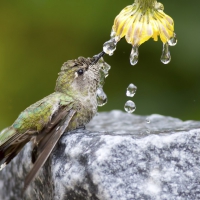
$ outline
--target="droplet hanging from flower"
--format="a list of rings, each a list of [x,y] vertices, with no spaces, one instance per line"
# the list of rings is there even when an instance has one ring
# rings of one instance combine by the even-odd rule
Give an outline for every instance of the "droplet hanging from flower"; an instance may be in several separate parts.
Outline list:
[[[103,44],[103,51],[111,56],[115,52],[117,43],[125,36],[126,41],[132,45],[132,50],[130,56],[130,61],[131,65],[135,65],[138,61],[139,55],[138,47],[143,43],[152,38],[156,41],[158,40],[158,35],[163,43],[163,52],[167,50],[169,52],[169,47],[166,45],[174,46],[177,42],[176,35],[174,32],[174,23],[172,18],[163,12],[164,8],[163,4],[160,3],[155,0],[135,0],[134,4],[128,6],[123,9],[115,18],[111,33],[111,39]],[[162,57],[167,57],[160,60],[165,64],[169,63],[171,59],[170,52],[162,55]]]

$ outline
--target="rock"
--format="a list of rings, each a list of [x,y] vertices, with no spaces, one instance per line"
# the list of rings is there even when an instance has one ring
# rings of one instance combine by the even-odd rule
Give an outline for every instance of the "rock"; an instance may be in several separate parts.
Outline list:
[[[87,130],[78,130],[67,133],[61,138],[58,144],[35,180],[28,189],[25,194],[24,199],[39,200],[123,200],[193,200],[200,199],[200,122],[190,121],[184,122],[175,118],[158,115],[152,115],[147,117],[129,114],[118,111],[114,111],[107,113],[101,113],[92,120],[87,126]],[[5,200],[15,200],[22,199],[23,180],[32,167],[30,156],[31,150],[31,144],[27,144],[23,151],[4,169],[0,173],[0,199]]]

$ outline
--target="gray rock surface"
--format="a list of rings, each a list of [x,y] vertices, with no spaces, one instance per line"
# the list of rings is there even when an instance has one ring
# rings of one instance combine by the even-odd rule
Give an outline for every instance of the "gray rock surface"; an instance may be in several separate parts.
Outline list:
[[[23,179],[32,167],[30,158],[31,148],[31,144],[27,144],[23,151],[0,173],[0,200],[36,199],[47,200],[89,200],[193,200],[200,199],[200,122],[192,121],[188,121],[184,122],[175,118],[157,115],[145,116],[138,116],[125,113],[118,111],[113,111],[108,113],[101,113],[93,119],[87,127],[87,130],[78,130],[65,134],[61,139],[55,149],[35,180],[28,189],[23,198],[22,197]]]

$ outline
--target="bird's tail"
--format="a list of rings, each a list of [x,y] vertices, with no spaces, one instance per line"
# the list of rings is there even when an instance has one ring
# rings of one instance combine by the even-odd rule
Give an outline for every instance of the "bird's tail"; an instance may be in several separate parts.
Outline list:
[[[16,156],[23,147],[30,139],[26,137],[27,138],[23,138],[23,135],[18,133],[15,128],[11,126],[12,127],[9,127],[0,132],[0,171]]]

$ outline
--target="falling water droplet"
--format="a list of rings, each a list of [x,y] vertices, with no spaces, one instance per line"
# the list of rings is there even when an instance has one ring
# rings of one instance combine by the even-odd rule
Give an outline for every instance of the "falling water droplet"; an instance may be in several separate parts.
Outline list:
[[[116,49],[116,47],[117,41],[116,43],[115,38],[111,38],[111,39],[103,44],[103,50],[105,53],[110,55],[111,57]]]
[[[131,83],[128,87],[126,92],[126,96],[131,97],[133,97],[135,95],[137,88],[134,84]]]
[[[177,44],[177,40],[175,32],[172,38],[170,38],[170,41],[169,39],[168,43],[170,46],[175,46]]]
[[[163,48],[161,57],[161,61],[163,64],[167,64],[171,61],[171,57],[169,49],[169,47],[168,43],[164,43],[166,44],[163,44]]]
[[[146,123],[150,124],[150,119],[148,118],[146,118]]]
[[[136,106],[134,102],[130,100],[128,100],[125,104],[124,108],[127,113],[131,113],[135,111],[136,110]]]
[[[136,45],[132,47],[132,50],[130,56],[130,61],[131,65],[136,65],[137,64],[139,55],[138,46],[136,46]]]
[[[107,95],[106,95],[101,87],[100,86],[97,90],[97,102],[98,106],[104,106],[107,102]]]

